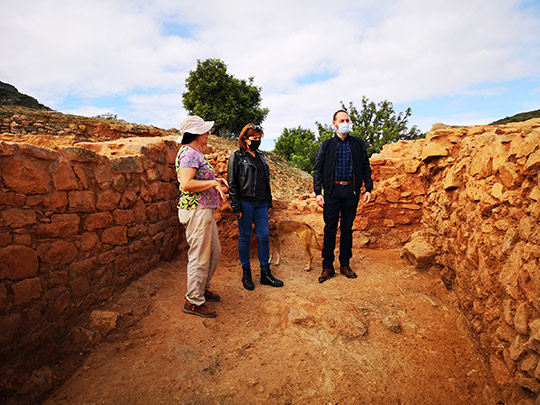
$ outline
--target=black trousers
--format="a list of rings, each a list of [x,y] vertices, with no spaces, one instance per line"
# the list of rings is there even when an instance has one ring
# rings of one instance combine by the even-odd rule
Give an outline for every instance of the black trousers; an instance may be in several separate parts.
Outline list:
[[[343,186],[337,184],[333,186],[331,193],[324,195],[324,203],[323,216],[325,224],[324,231],[324,239],[322,251],[323,268],[333,269],[333,264],[335,257],[334,253],[336,242],[336,235],[339,221],[340,223],[340,247],[339,260],[341,266],[349,266],[349,262],[352,255],[352,227],[356,214],[359,198],[359,194],[354,193],[353,185]]]

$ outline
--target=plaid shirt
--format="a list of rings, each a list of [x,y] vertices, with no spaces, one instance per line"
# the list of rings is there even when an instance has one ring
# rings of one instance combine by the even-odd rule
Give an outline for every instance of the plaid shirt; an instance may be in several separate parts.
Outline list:
[[[352,181],[352,170],[351,153],[348,140],[348,136],[345,140],[341,140],[337,135],[333,135],[338,138],[338,143],[336,161],[335,171],[335,175],[334,179],[337,181]]]

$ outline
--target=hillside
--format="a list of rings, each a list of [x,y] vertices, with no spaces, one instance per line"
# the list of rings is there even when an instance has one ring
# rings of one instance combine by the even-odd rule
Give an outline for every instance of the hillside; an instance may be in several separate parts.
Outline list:
[[[19,92],[15,87],[9,84],[0,81],[0,106],[20,106],[40,110],[51,110],[47,107],[38,102],[35,98]]]
[[[514,122],[520,122],[535,118],[540,118],[540,108],[539,110],[535,110],[527,112],[519,113],[512,116],[501,119],[500,119],[489,124],[490,125],[502,125]]]

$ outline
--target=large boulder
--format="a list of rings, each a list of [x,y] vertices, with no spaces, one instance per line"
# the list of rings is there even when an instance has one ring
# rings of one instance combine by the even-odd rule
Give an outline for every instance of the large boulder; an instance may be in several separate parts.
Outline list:
[[[401,248],[400,256],[409,262],[419,270],[427,269],[435,263],[436,251],[426,240],[422,233],[416,232],[411,236],[411,240]]]

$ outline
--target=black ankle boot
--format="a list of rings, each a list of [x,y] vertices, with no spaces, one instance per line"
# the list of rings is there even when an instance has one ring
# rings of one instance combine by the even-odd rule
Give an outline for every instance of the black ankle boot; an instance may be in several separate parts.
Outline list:
[[[245,289],[250,290],[254,290],[254,285],[252,279],[251,273],[251,269],[249,268],[243,268],[243,273],[242,282]]]
[[[269,285],[275,287],[279,287],[283,286],[283,282],[273,277],[269,269],[265,270],[261,270],[261,278],[260,283],[265,285]]]

